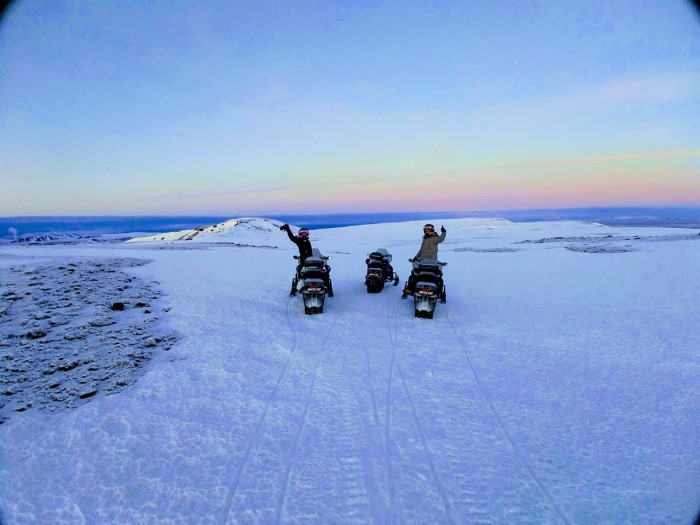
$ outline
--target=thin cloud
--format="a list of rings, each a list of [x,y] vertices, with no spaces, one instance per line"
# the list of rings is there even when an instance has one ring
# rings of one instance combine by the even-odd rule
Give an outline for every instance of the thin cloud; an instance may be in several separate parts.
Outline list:
[[[622,154],[566,159],[528,163],[520,163],[506,164],[494,166],[485,166],[439,173],[421,173],[402,177],[402,179],[414,179],[423,178],[429,175],[434,180],[440,177],[452,177],[470,174],[490,172],[506,172],[519,169],[545,168],[563,166],[594,164],[637,160],[667,158],[668,159],[700,157],[700,149],[695,150],[679,151],[661,151],[641,153]]]
[[[546,161],[537,163],[523,164],[517,164],[503,167],[506,168],[525,167],[529,168],[536,167],[549,167],[566,165],[589,164],[635,160],[661,158],[679,158],[700,157],[700,149],[696,150],[682,151],[666,151],[652,152],[633,154],[622,154],[559,160],[555,161]]]
[[[169,197],[183,199],[217,197],[225,197],[269,193],[284,191],[291,189],[293,186],[274,186],[276,187],[271,187],[248,189],[221,191],[193,192],[183,193],[181,192],[168,194]]]
[[[667,72],[669,73],[614,80],[608,83],[596,86],[584,92],[584,96],[590,97],[598,102],[615,104],[619,103],[640,102],[664,102],[685,99],[700,93],[700,75],[695,74]]]

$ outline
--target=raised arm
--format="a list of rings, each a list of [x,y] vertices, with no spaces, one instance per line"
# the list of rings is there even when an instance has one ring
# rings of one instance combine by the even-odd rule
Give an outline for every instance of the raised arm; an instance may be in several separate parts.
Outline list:
[[[294,237],[288,224],[284,224],[280,229],[286,232],[290,240],[294,243],[298,245],[297,239]]]
[[[441,233],[438,237],[437,241],[435,242],[439,243],[443,242],[446,236],[446,230],[443,225],[442,227],[441,225]]]

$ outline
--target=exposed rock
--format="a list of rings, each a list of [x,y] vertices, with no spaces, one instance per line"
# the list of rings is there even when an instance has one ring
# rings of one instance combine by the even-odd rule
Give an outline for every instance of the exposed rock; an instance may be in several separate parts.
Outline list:
[[[77,361],[71,361],[71,362],[61,365],[57,367],[58,370],[64,372],[72,370],[81,364]]]
[[[28,339],[39,339],[46,336],[48,334],[43,330],[39,329],[35,329],[25,333],[23,337],[25,337]]]
[[[163,334],[161,320],[151,315],[133,315],[126,306],[139,303],[145,313],[151,305],[161,311],[166,307],[158,300],[164,295],[151,284],[127,274],[122,268],[141,266],[148,261],[132,259],[100,259],[76,258],[76,262],[63,260],[62,264],[37,262],[30,266],[0,268],[0,348],[0,393],[0,423],[28,410],[44,410],[55,412],[76,407],[93,399],[101,393],[114,393],[134,383],[143,372],[143,365],[157,352],[169,350],[178,338],[173,334]],[[120,303],[124,306],[124,314],[116,314]],[[144,341],[150,338],[153,346],[145,346]],[[117,302],[111,302],[116,295],[121,299]]]
[[[89,325],[95,327],[103,327],[112,325],[116,323],[116,320],[112,319],[113,318],[103,317],[105,318],[100,318],[94,319],[89,321]]]

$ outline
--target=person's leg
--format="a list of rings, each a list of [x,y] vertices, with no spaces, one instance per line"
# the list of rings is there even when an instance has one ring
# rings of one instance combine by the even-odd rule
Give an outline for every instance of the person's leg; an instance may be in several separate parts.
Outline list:
[[[409,295],[414,292],[415,288],[416,276],[414,272],[411,272],[407,281],[406,282],[404,289],[402,293],[402,298],[406,298]]]
[[[406,283],[401,297],[405,298],[415,290],[415,286],[417,275],[417,269],[420,265],[420,261],[414,260],[412,264],[413,268]]]

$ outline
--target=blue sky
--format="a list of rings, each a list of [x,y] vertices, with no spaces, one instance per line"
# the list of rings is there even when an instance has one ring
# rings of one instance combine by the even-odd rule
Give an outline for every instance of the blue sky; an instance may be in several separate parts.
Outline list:
[[[700,18],[689,2],[670,0],[633,1],[373,2],[176,2],[21,0],[12,3],[0,26],[0,215],[71,214],[222,214],[345,211],[462,210],[597,205],[700,205]]]

